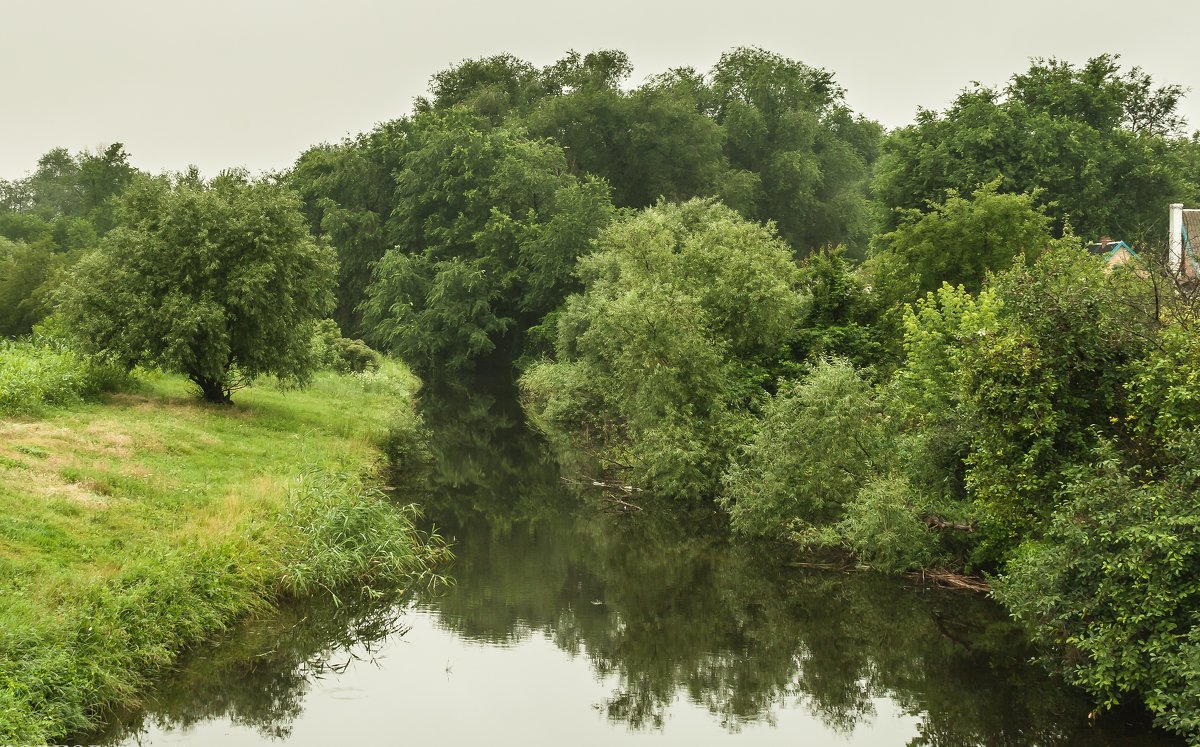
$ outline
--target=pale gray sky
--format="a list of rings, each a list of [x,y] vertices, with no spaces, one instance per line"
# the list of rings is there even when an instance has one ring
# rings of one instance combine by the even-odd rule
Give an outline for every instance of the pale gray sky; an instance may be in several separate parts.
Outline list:
[[[47,149],[62,145],[73,151],[123,141],[137,166],[154,172],[197,164],[206,175],[232,165],[256,170],[288,167],[307,145],[337,140],[408,112],[413,98],[425,92],[429,76],[460,60],[507,51],[542,66],[571,49],[617,48],[627,52],[635,66],[635,81],[678,65],[707,70],[724,51],[738,45],[757,45],[834,72],[854,109],[891,127],[910,122],[918,106],[941,109],[972,79],[993,85],[1024,69],[1031,56],[1055,56],[1077,62],[1105,51],[1121,53],[1124,64],[1141,66],[1159,82],[1179,83],[1194,89],[1182,108],[1192,130],[1200,126],[1200,63],[1183,2],[918,0],[857,2],[658,0],[438,2],[363,0],[209,0],[183,3],[170,0],[0,0],[0,179],[24,176]]]

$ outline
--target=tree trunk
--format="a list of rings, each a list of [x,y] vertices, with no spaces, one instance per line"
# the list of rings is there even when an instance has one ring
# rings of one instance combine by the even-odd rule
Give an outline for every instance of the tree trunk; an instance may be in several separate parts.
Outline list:
[[[205,401],[214,404],[219,404],[226,405],[231,404],[231,398],[228,390],[224,387],[223,382],[200,376],[193,375],[188,378],[199,387],[202,396]]]

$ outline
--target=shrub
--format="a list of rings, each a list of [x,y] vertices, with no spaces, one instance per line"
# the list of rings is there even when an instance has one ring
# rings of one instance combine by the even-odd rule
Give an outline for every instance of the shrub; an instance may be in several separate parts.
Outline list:
[[[88,358],[59,343],[40,338],[37,342],[0,340],[0,415],[29,414],[49,406],[66,406],[78,403],[101,392],[119,389],[128,382],[128,376],[123,372]]]
[[[883,426],[883,415],[870,386],[845,359],[826,359],[818,362],[803,381],[786,384],[766,403],[758,429],[724,477],[722,503],[728,509],[735,530],[756,535],[779,535],[795,524],[824,525],[841,519],[844,504],[867,479],[885,469],[891,454]]]
[[[312,340],[312,356],[317,368],[325,370],[332,370],[342,373],[360,373],[378,371],[383,357],[361,340],[342,337],[336,322],[330,319],[323,319],[318,322]]]
[[[560,441],[572,441],[598,451],[607,465],[625,468],[636,484],[676,498],[713,496],[733,445],[740,441],[750,414],[780,371],[806,301],[794,288],[799,275],[790,250],[769,227],[746,221],[730,209],[710,201],[694,200],[680,205],[661,204],[613,224],[600,234],[597,251],[579,262],[586,291],[569,299],[557,319],[556,361],[533,365],[522,379],[522,391],[531,419]]]
[[[1157,714],[1157,725],[1194,737],[1200,733],[1200,580],[1200,504],[1197,500],[1200,440],[1195,435],[1172,451],[1176,462],[1160,482],[1121,465],[1118,450],[1110,442],[1100,442],[1091,462],[1068,471],[1062,505],[1055,512],[1042,539],[1026,543],[994,586],[996,595],[1020,621],[1025,622],[1071,681],[1088,689],[1105,707],[1114,705],[1133,693]]]

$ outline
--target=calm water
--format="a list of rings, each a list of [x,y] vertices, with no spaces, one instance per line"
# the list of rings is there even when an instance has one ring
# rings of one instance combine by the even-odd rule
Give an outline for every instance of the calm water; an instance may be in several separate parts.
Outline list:
[[[767,549],[732,542],[707,514],[688,516],[652,510],[617,516],[567,490],[541,444],[524,430],[509,395],[478,384],[452,393],[426,393],[436,466],[422,477],[428,520],[455,543],[454,586],[386,604],[302,604],[248,625],[217,646],[198,651],[153,694],[145,711],[127,716],[94,742],[125,745],[530,744],[604,745],[622,742],[665,744],[914,745],[1176,745],[1115,715],[1089,726],[1087,703],[1031,665],[1018,633],[993,605],[975,595],[936,591],[873,575],[798,568]]]

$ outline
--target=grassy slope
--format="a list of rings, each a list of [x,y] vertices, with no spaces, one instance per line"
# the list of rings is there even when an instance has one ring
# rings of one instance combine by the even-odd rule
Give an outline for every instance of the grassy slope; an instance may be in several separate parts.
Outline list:
[[[181,378],[154,378],[140,391],[32,419],[0,419],[0,743],[31,743],[83,729],[102,717],[107,706],[131,701],[149,673],[170,662],[183,646],[209,635],[285,593],[300,593],[347,583],[396,578],[420,571],[438,550],[421,546],[406,513],[386,502],[369,485],[369,476],[382,465],[381,442],[416,438],[417,422],[410,405],[415,381],[406,371],[391,367],[389,377],[359,378],[322,374],[309,390],[285,392],[261,386],[238,393],[234,407],[209,407],[190,397]]]

